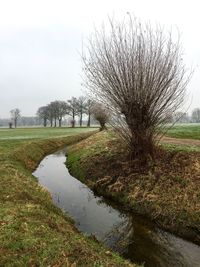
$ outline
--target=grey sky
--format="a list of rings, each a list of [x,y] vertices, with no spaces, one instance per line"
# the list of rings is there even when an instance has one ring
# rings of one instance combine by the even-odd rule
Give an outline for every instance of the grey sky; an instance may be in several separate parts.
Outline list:
[[[181,39],[185,54],[185,62],[189,69],[192,65],[195,70],[193,77],[188,87],[188,105],[192,101],[190,110],[196,107],[200,107],[200,71],[199,67],[200,63],[200,40],[199,36],[200,16],[199,17],[200,4],[198,0],[183,1],[137,0],[103,0],[99,1],[95,0],[74,1],[64,0],[0,0],[0,93],[1,97],[0,112],[1,118],[10,116],[9,111],[17,107],[22,111],[22,115],[27,116],[35,115],[37,108],[54,100],[66,100],[74,96],[78,96],[82,94],[81,89],[81,66],[80,57],[78,53],[81,49],[82,38],[87,37],[92,31],[94,27],[106,20],[108,15],[114,15],[122,19],[128,11],[143,20],[150,20],[152,23],[157,22],[167,27],[178,28],[181,34]]]

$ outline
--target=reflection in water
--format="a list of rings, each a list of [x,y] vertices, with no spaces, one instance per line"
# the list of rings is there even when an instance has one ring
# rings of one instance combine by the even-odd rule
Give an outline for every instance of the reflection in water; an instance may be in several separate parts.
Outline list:
[[[93,192],[85,185],[70,175],[65,165],[65,157],[66,149],[57,152],[44,158],[37,169],[33,174],[38,178],[40,183],[50,191],[55,204],[69,214],[75,221],[76,227],[81,231],[87,234],[91,234],[111,248],[121,254],[125,257],[135,262],[142,263],[148,267],[169,267],[173,266],[196,267],[200,267],[200,247],[159,229],[142,219],[132,215],[123,213],[109,205],[102,198],[94,196]]]
[[[125,224],[119,224],[114,226],[110,233],[107,233],[107,238],[103,241],[121,254],[126,258],[131,259],[136,262],[142,263],[143,261],[144,266],[161,266],[165,267],[178,266],[200,266],[200,247],[192,243],[188,242],[169,233],[163,231],[149,224],[142,219],[141,218],[127,217],[127,220]],[[111,239],[113,243],[109,243],[109,239]]]

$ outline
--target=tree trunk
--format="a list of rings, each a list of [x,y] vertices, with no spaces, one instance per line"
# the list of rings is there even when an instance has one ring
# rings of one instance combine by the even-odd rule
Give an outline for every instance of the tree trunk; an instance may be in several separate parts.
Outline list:
[[[154,141],[153,140],[152,136],[147,135],[145,132],[140,132],[134,131],[134,133],[132,133],[131,142],[131,159],[139,159],[143,164],[147,164],[149,160],[150,160],[154,159],[155,149]]]
[[[60,118],[59,121],[59,127],[63,126],[62,125],[62,118]]]
[[[17,119],[14,119],[14,125],[16,129],[17,127]]]
[[[73,108],[72,115],[73,120],[72,124],[72,128],[76,127],[75,126],[75,110]]]
[[[80,117],[80,127],[82,127],[82,112],[81,110]]]
[[[55,117],[54,123],[54,127],[57,127],[57,121]]]
[[[53,127],[53,119],[50,119],[50,126]]]
[[[72,119],[71,122],[71,127],[74,128],[75,126],[75,120]]]
[[[47,125],[47,119],[45,117],[43,123],[44,127],[48,126]]]
[[[105,123],[100,122],[100,131],[107,130],[107,126],[106,128]]]
[[[87,127],[90,127],[90,116],[91,116],[89,112],[88,117]]]

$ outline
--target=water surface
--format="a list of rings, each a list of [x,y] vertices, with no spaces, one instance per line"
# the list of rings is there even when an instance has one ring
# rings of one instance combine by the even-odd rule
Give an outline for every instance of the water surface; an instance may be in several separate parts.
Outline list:
[[[70,175],[65,165],[66,157],[66,149],[63,149],[44,158],[33,175],[37,177],[40,183],[50,191],[53,200],[55,204],[74,219],[76,227],[82,232],[89,235],[93,235],[100,241],[106,245],[132,261],[142,264],[146,267],[170,267],[174,266],[193,267],[200,267],[200,247],[192,243],[175,236],[158,228],[144,219],[132,214],[125,213],[117,209],[112,207],[110,203],[106,202],[103,198],[95,196],[93,192],[85,185],[75,178]]]

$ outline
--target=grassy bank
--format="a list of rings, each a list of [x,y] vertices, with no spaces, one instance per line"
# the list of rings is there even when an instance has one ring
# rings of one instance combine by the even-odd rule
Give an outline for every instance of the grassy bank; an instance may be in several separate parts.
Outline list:
[[[134,266],[123,260],[117,255],[107,251],[104,247],[90,238],[85,237],[76,230],[71,219],[53,205],[50,194],[43,188],[39,186],[37,181],[31,174],[42,158],[47,154],[65,145],[69,145],[88,137],[92,133],[82,133],[79,130],[79,134],[71,136],[65,131],[66,137],[62,137],[51,139],[41,138],[37,140],[22,140],[20,137],[13,140],[1,140],[0,143],[0,266],[72,266],[120,266]],[[16,131],[14,136],[17,137]]]
[[[86,183],[100,194],[111,198],[118,202],[125,208],[146,216],[157,223],[161,227],[200,244],[200,153],[195,151],[176,149],[175,148],[168,150],[161,149],[157,157],[156,162],[148,171],[137,166],[137,162],[131,164],[128,160],[127,153],[120,144],[119,140],[110,132],[104,132],[96,134],[74,146],[70,147],[68,158],[68,165],[72,174],[81,180]]]

